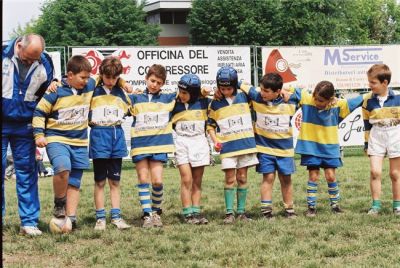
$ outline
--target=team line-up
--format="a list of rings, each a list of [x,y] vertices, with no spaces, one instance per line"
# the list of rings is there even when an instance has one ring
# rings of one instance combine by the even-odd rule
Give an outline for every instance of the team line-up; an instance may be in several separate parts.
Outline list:
[[[104,59],[99,68],[99,75],[96,79],[90,78],[91,66],[85,56],[75,55],[67,62],[66,75],[60,82],[53,82],[38,103],[33,107],[31,115],[35,146],[45,148],[55,173],[53,179],[54,201],[53,217],[50,223],[50,231],[58,233],[67,233],[76,228],[76,219],[81,181],[84,170],[89,168],[89,158],[93,159],[96,220],[95,230],[106,230],[106,217],[104,190],[107,179],[110,187],[111,209],[111,223],[121,230],[132,227],[121,218],[120,201],[120,185],[122,158],[128,154],[123,131],[121,125],[126,116],[132,116],[131,139],[131,155],[138,177],[138,192],[142,213],[142,224],[143,228],[162,227],[163,165],[168,159],[167,153],[174,153],[181,177],[181,196],[183,220],[189,224],[207,224],[209,219],[200,211],[201,187],[204,168],[210,164],[210,155],[207,134],[211,137],[215,151],[220,152],[221,168],[225,175],[224,195],[225,203],[225,224],[232,224],[236,221],[252,221],[246,214],[247,184],[247,172],[249,167],[256,166],[256,171],[262,175],[260,206],[262,218],[269,219],[274,217],[272,203],[272,188],[277,172],[281,187],[285,217],[293,218],[297,216],[294,208],[291,175],[295,172],[294,153],[301,154],[301,165],[307,167],[309,177],[307,183],[307,217],[317,216],[317,201],[318,183],[321,167],[327,182],[331,209],[334,214],[344,213],[339,205],[340,195],[335,170],[342,165],[339,146],[338,124],[355,109],[362,106],[365,129],[365,148],[370,160],[371,178],[370,183],[372,202],[368,214],[378,216],[381,209],[381,181],[383,160],[385,156],[389,157],[393,197],[393,214],[400,217],[400,97],[390,88],[391,70],[384,64],[374,64],[366,74],[372,92],[349,99],[336,99],[333,83],[326,81],[319,82],[310,94],[307,89],[297,88],[283,89],[283,78],[277,73],[267,73],[261,79],[257,88],[239,80],[237,72],[233,67],[225,66],[219,69],[216,75],[217,88],[213,98],[207,97],[210,91],[201,87],[201,80],[196,74],[184,74],[178,82],[177,93],[163,93],[161,89],[166,80],[166,68],[156,63],[150,67],[145,75],[146,89],[142,92],[131,93],[131,87],[120,77],[123,68],[119,59],[111,56]],[[41,231],[37,227],[40,203],[37,197],[28,202],[20,202],[21,232],[30,235],[40,235]],[[12,67],[15,58],[23,59],[31,44],[22,38],[8,45],[9,63]],[[293,145],[291,119],[298,108],[302,108],[302,123],[295,149]],[[10,121],[15,114],[13,96],[5,109]],[[19,69],[10,69],[10,80]],[[29,35],[34,40],[41,36]],[[89,142],[87,131],[91,127]],[[3,130],[3,160],[4,156],[4,134]],[[3,198],[3,215],[6,204]],[[173,140],[173,130],[177,136]]]

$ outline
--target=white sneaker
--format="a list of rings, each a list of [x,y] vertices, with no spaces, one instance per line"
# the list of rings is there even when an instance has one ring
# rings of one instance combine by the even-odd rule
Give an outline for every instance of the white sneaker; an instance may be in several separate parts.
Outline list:
[[[42,235],[42,231],[40,230],[35,226],[21,226],[20,229],[20,234],[24,235],[33,236],[38,236]]]
[[[121,230],[130,228],[131,226],[126,223],[122,218],[118,218],[120,219],[113,219],[112,218],[111,223],[114,225],[119,229]]]
[[[94,228],[94,230],[102,231],[106,229],[106,223],[105,219],[98,219],[96,222],[96,224]]]

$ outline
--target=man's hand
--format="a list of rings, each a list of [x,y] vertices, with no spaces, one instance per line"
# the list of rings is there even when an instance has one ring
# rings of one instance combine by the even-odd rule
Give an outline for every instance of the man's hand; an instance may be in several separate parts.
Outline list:
[[[57,91],[57,87],[61,86],[61,83],[56,81],[52,81],[48,87],[47,90],[54,93],[55,92]]]
[[[42,148],[46,147],[48,143],[45,137],[41,137],[35,140],[35,142],[37,147]]]

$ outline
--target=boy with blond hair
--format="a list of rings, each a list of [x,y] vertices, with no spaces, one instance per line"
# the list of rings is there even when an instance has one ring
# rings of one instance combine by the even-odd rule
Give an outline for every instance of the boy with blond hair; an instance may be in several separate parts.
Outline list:
[[[389,159],[390,170],[389,173],[392,183],[393,205],[392,204],[393,212],[396,216],[400,216],[400,95],[396,95],[394,91],[388,87],[391,80],[391,72],[388,66],[384,64],[375,64],[367,71],[368,80],[371,91],[364,99],[363,106],[363,115],[365,130],[365,148],[370,160],[370,185],[372,200],[372,205],[368,212],[369,215],[379,215],[381,210],[381,202],[380,198],[381,190],[382,170],[383,160],[386,155]]]

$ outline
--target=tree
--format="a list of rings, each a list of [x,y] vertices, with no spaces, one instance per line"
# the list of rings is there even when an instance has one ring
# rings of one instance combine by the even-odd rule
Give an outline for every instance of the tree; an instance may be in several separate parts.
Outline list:
[[[267,42],[271,44],[280,44],[277,40],[273,26],[273,20],[271,19],[276,11],[276,1],[272,0],[253,0],[249,1],[235,0],[194,0],[192,3],[192,9],[188,17],[188,21],[190,25],[191,29],[192,44],[201,45],[261,45]]]
[[[145,23],[145,13],[143,10],[143,3],[137,6],[137,1],[133,0],[88,0],[84,1],[78,0],[50,0],[45,2],[42,8],[42,14],[32,27],[35,32],[42,35],[45,39],[48,46],[108,46],[141,45],[153,45],[157,44],[157,38],[160,31],[159,26]]]

